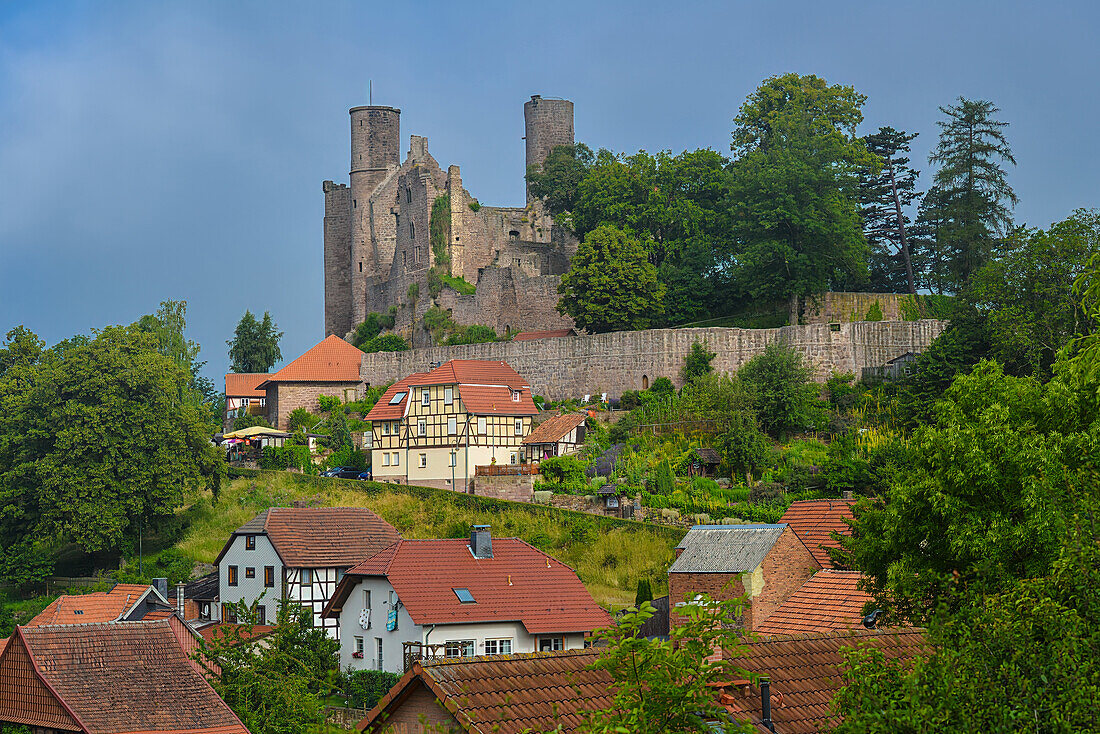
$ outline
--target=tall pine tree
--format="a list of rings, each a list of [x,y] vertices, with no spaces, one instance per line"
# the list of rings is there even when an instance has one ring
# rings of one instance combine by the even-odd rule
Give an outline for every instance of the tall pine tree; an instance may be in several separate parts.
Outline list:
[[[869,247],[868,262],[872,291],[916,293],[917,285],[910,242],[911,234],[911,223],[905,211],[916,197],[916,182],[919,172],[909,166],[910,141],[917,137],[916,133],[909,134],[889,127],[881,127],[878,132],[865,136],[863,140],[869,151],[882,159],[882,169],[868,170],[860,178],[860,212],[863,222],[863,231]]]

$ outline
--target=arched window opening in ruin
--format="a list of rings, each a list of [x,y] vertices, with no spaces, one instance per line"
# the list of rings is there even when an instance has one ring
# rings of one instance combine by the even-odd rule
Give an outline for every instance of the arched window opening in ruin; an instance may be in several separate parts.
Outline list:
[[[410,222],[409,227],[410,238],[415,240],[415,224]]]
[[[411,203],[412,199],[412,195],[411,188],[407,188],[406,190],[406,194],[407,202]]]
[[[519,239],[519,232],[516,230],[511,230],[509,233],[509,242],[517,242]]]
[[[649,388],[649,380],[647,375],[643,375],[642,378],[642,389],[644,390]]]

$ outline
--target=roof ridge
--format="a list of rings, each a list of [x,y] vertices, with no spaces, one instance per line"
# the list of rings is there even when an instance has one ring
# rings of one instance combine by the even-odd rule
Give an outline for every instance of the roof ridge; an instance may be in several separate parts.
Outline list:
[[[476,663],[487,664],[505,662],[513,660],[521,660],[547,658],[558,658],[573,657],[598,654],[599,648],[590,647],[555,651],[539,651],[523,653],[516,653],[505,655],[482,655],[466,657],[448,658],[436,658],[418,661],[424,668]]]
[[[753,640],[748,640],[742,643],[746,645],[764,644],[774,642],[857,637],[865,637],[904,634],[924,634],[927,629],[920,627],[887,627],[871,629],[848,629],[789,634],[759,635]]]

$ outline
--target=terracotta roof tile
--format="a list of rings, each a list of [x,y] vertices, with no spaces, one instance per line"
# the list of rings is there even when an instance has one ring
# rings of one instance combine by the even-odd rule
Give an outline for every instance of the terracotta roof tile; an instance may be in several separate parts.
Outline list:
[[[258,389],[258,386],[272,376],[266,373],[230,373],[225,375],[225,393],[227,398],[263,398],[267,395],[265,391]]]
[[[77,595],[64,595],[55,600],[41,612],[28,622],[27,627],[46,625],[86,624],[115,621],[119,619],[150,591],[150,585],[132,584],[117,584],[109,592],[95,592]]]
[[[522,444],[556,443],[566,436],[571,430],[585,421],[586,415],[582,413],[568,413],[551,417],[542,423],[523,439]]]
[[[858,572],[827,569],[815,574],[783,602],[781,606],[753,630],[760,634],[795,634],[861,628],[864,604],[871,601],[871,595],[856,588],[863,575]]]
[[[560,338],[578,335],[574,328],[564,328],[555,330],[537,330],[521,332],[513,337],[511,341],[522,341],[552,338]]]
[[[285,565],[294,568],[340,568],[351,567],[390,545],[401,537],[396,530],[376,514],[365,508],[345,507],[327,508],[272,508],[261,513],[235,531],[225,545],[216,562],[220,562],[237,535],[266,534]]]
[[[177,734],[247,734],[247,730],[190,663],[168,621],[130,623],[25,627],[18,628],[0,660],[0,720],[99,734],[119,732]]]
[[[536,415],[538,411],[534,404],[530,386],[520,375],[505,362],[481,360],[451,360],[427,373],[415,373],[390,387],[367,416],[367,420],[397,420],[403,417],[411,388],[435,385],[457,385],[460,399],[467,411],[476,415],[493,415],[517,416]],[[389,404],[393,397],[401,391],[407,392],[404,398],[394,405]],[[519,392],[519,401],[513,400],[513,392]]]
[[[392,385],[386,390],[366,416],[366,420],[399,420],[403,418],[406,404],[409,398],[410,381],[422,377],[428,373],[414,373]],[[405,393],[399,401],[393,403],[393,398],[399,393]]]
[[[270,625],[253,625],[250,629],[243,625],[235,625],[227,623],[214,623],[201,628],[198,632],[203,639],[208,642],[225,638],[230,628],[236,628],[240,630],[240,641],[244,642],[265,637],[276,628]]]
[[[493,538],[493,558],[474,558],[465,539],[431,540],[402,540],[348,571],[325,613],[332,617],[339,609],[362,576],[386,576],[416,624],[452,623],[498,621],[520,621],[531,634],[574,632],[588,632],[610,624],[610,616],[594,600],[571,568],[521,540],[513,538]],[[468,588],[476,602],[463,604],[454,592],[456,588]]]
[[[839,548],[839,542],[831,537],[833,532],[846,536],[851,534],[851,529],[844,519],[853,519],[852,508],[856,500],[823,499],[797,501],[792,503],[779,522],[789,524],[817,560],[825,568],[832,568],[836,565],[829,558],[827,548]]]
[[[266,379],[261,385],[280,382],[352,382],[357,383],[361,381],[360,374],[363,352],[337,336],[331,335]]]

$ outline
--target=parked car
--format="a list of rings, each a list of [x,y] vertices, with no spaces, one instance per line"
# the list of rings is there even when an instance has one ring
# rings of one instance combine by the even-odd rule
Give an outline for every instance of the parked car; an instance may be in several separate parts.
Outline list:
[[[362,471],[361,469],[345,467],[337,469],[334,474],[329,475],[337,478],[352,479],[358,479]]]
[[[360,472],[357,478],[360,480],[364,480],[368,481],[372,479],[372,472],[368,470],[369,471],[364,471]]]

